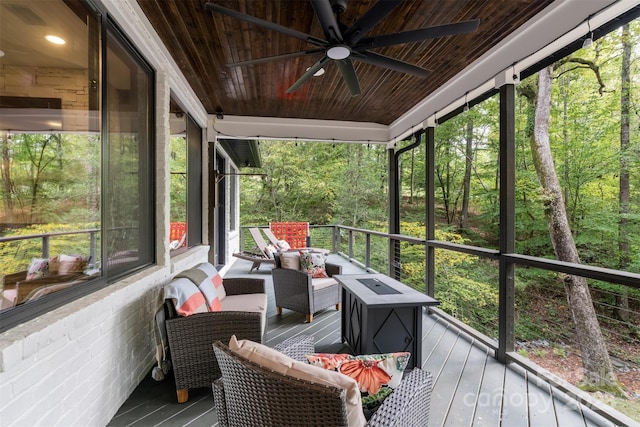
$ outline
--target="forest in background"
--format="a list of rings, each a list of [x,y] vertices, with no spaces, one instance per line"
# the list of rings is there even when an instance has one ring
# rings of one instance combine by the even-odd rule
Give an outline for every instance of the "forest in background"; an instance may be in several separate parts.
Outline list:
[[[536,109],[541,102],[540,75],[536,74],[518,83],[516,90],[516,253],[556,259],[556,244],[549,232],[553,225],[550,213],[554,191],[560,195],[561,207],[580,263],[640,273],[640,66],[640,25],[633,21],[624,32],[620,29],[544,69],[549,78],[547,124]],[[272,221],[308,221],[312,224],[339,224],[387,232],[387,154],[385,146],[366,144],[317,143],[285,141],[260,141],[264,177],[243,177],[241,181],[241,226],[265,225]],[[489,248],[498,249],[499,187],[499,102],[496,94],[436,127],[436,239]],[[571,358],[580,352],[565,287],[567,276],[533,268],[516,268],[516,337],[520,354],[541,361],[554,357],[569,367]],[[497,337],[497,264],[468,255],[438,250],[436,254],[436,298],[442,301],[441,308],[491,337]],[[599,324],[627,396],[638,402],[640,381],[640,290],[584,278],[589,287]],[[425,236],[425,143],[400,157],[402,234],[418,237]],[[549,178],[540,163],[541,150],[536,144],[542,127],[545,132],[552,166],[557,189],[545,185]],[[424,276],[424,253],[419,251],[413,260],[402,259],[403,275]],[[613,404],[636,419],[640,416],[633,403],[617,402]],[[619,365],[637,374],[627,377],[620,370]],[[384,244],[373,257],[386,257]],[[410,144],[411,140],[396,143],[396,150]]]

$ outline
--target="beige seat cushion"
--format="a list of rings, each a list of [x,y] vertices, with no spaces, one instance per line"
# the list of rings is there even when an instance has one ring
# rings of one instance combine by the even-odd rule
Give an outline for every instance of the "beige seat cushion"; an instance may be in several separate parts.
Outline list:
[[[223,312],[224,311],[234,311],[257,312],[265,312],[267,307],[267,295],[264,293],[257,293],[255,294],[227,295],[221,302]]]
[[[255,312],[261,313],[261,330],[264,335],[266,324],[267,296],[265,293],[258,293],[254,294],[228,295],[221,301],[222,311],[232,311]]]
[[[328,278],[313,278],[312,281],[312,287],[316,290],[323,289],[338,284],[338,282],[334,279],[330,277],[326,277]]]
[[[267,346],[248,340],[238,340],[233,335],[228,346],[233,352],[255,363],[279,373],[298,379],[303,379],[318,384],[342,388],[346,390],[346,403],[349,426],[363,426],[366,421],[363,413],[360,390],[356,381],[345,375],[301,362],[295,360]]]
[[[300,270],[300,253],[297,251],[292,251],[288,252],[281,252],[280,257],[281,264],[282,268]]]

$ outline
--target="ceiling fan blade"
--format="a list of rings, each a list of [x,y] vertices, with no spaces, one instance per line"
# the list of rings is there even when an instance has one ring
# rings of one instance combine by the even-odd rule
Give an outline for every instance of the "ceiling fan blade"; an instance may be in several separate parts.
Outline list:
[[[319,46],[325,46],[329,44],[325,41],[312,36],[287,27],[246,14],[218,5],[211,2],[204,3],[204,9],[212,12],[216,12],[244,21],[278,32],[300,39]]]
[[[429,27],[397,33],[382,35],[364,39],[354,47],[354,50],[361,52],[368,49],[420,41],[448,36],[467,33],[476,31],[479,24],[479,20],[470,20],[461,22]]]
[[[286,93],[292,93],[298,89],[310,78],[319,70],[326,65],[329,60],[328,56],[324,56],[306,71],[292,86],[287,89]]]
[[[267,57],[260,58],[232,63],[226,64],[227,67],[234,67],[254,65],[277,60],[293,58],[316,54],[324,52],[324,49],[312,49],[314,50],[301,51]]]
[[[424,77],[430,73],[430,71],[412,64],[386,56],[371,52],[362,52],[360,53],[353,53],[351,57],[352,58],[369,64],[378,66],[396,71],[413,75],[419,77]]]
[[[333,12],[333,10],[329,0],[311,0],[312,6],[325,34],[325,38],[330,42],[342,42],[343,38],[337,21]]]
[[[339,68],[343,78],[349,89],[352,97],[359,95],[361,91],[359,83],[352,61],[348,58],[341,60],[335,60]]]
[[[344,34],[344,38],[351,43],[356,43],[369,31],[383,19],[393,10],[402,3],[402,0],[387,0],[383,1],[379,1],[372,6],[366,13],[357,20],[355,24],[348,29]]]

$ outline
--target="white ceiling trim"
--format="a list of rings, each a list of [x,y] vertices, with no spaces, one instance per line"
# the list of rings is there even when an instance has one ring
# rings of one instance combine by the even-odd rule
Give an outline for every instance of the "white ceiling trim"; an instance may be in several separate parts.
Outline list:
[[[223,119],[218,119],[214,116],[210,116],[211,120],[211,127],[208,134],[226,138],[287,140],[369,143],[376,144],[386,144],[389,140],[388,126],[374,123],[304,119],[300,119],[225,115]]]

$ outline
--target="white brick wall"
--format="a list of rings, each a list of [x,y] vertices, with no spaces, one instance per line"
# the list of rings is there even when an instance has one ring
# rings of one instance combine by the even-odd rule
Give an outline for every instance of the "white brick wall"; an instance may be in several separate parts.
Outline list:
[[[0,426],[102,426],[106,425],[144,377],[149,374],[155,362],[154,322],[153,315],[159,301],[161,288],[175,273],[207,259],[208,247],[202,246],[175,258],[173,266],[153,267],[97,292],[12,329],[0,335]]]
[[[0,334],[0,426],[105,426],[155,364],[154,317],[162,286],[177,273],[208,259],[209,246],[201,246],[169,259],[166,243],[157,246],[158,265]],[[144,16],[136,0],[99,0],[156,70],[158,127],[156,145],[158,182],[156,186],[157,205],[156,222],[163,225],[155,231],[159,243],[168,235],[168,178],[167,157],[168,125],[167,121],[169,93],[175,94],[200,126],[207,127],[208,118],[204,109]],[[64,109],[86,108],[86,75],[75,75],[77,86],[65,81],[66,87],[73,87],[72,91],[61,93],[55,88],[53,95],[49,88],[60,76],[53,70],[1,69],[0,86],[6,94],[20,96],[61,97]],[[49,90],[35,83],[45,81]],[[78,117],[79,123],[86,123],[86,118]],[[206,172],[206,158],[202,164]]]

